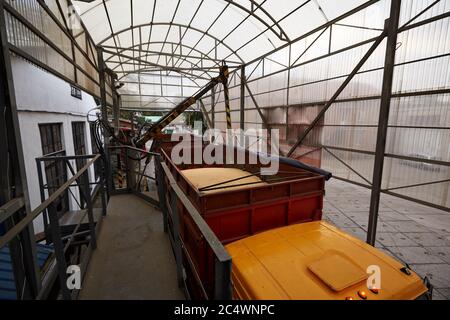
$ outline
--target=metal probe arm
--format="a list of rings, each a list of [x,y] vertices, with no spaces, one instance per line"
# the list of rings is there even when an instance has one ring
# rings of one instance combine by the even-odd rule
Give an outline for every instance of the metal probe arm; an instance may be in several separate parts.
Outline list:
[[[220,82],[226,86],[228,83],[229,71],[227,65],[220,66],[220,73],[218,77],[212,78],[210,82],[204,87],[194,95],[186,99],[178,105],[172,109],[169,113],[162,117],[159,121],[152,125],[142,137],[135,141],[135,146],[138,148],[142,148],[149,140],[153,139],[167,126],[181,114],[202,97],[215,86]]]

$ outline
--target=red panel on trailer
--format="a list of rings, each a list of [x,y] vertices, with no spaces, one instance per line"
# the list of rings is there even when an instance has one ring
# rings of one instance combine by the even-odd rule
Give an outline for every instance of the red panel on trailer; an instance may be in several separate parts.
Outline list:
[[[287,217],[288,207],[287,203],[276,203],[269,206],[254,208],[252,218],[252,229],[249,235],[279,227],[286,225]]]
[[[261,232],[287,225],[321,219],[323,201],[325,178],[321,175],[285,164],[280,164],[280,171],[275,177],[269,178],[253,185],[247,185],[237,188],[231,187],[205,192],[200,191],[183,173],[184,170],[203,168],[231,168],[225,165],[187,164],[175,165],[170,158],[173,143],[161,143],[160,148],[162,160],[166,163],[180,187],[222,243],[226,244],[252,235]],[[184,247],[184,263],[189,277],[199,278],[207,291],[214,289],[214,262],[210,251],[200,233],[180,201],[177,208],[180,215],[180,231]],[[243,171],[256,172],[261,169],[262,164],[233,166]],[[193,288],[193,298],[198,298],[203,295],[197,288]],[[188,285],[195,282],[188,279]],[[168,200],[171,194],[167,194]],[[173,219],[169,219],[170,225]]]

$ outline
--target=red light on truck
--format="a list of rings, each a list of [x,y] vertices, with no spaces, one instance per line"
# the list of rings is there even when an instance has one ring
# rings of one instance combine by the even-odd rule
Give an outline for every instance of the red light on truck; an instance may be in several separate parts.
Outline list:
[[[367,295],[365,291],[358,291],[358,293],[359,297],[365,300],[367,299]]]

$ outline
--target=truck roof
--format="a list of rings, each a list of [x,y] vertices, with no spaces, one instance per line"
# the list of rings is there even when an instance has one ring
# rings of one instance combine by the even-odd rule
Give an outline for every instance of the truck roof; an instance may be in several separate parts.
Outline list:
[[[317,221],[288,226],[264,232],[229,244],[226,247],[232,257],[232,276],[235,298],[242,299],[280,299],[309,300],[324,299],[328,300],[352,298],[356,300],[361,299],[360,293],[365,294],[368,300],[391,299],[414,299],[425,293],[427,289],[422,280],[417,274],[411,271],[409,276],[401,270],[404,265],[381,251],[323,221]],[[367,271],[369,266],[379,266],[381,285],[377,293],[368,289],[367,280],[370,275]]]

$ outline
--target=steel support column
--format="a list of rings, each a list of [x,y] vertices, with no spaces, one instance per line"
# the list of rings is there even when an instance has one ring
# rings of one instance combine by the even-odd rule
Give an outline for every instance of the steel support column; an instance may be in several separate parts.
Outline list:
[[[231,112],[230,105],[229,95],[228,80],[226,79],[223,83],[224,100],[226,115],[227,130],[231,130],[232,128]]]
[[[214,86],[211,90],[211,122],[214,130],[215,127],[215,99],[216,87]]]
[[[245,66],[241,66],[241,70],[240,97],[240,129],[244,131],[245,129],[245,85],[246,81]]]
[[[100,102],[101,116],[102,120],[106,125],[108,122],[108,115],[106,95],[106,78],[105,80],[106,72],[106,66],[104,62],[103,54],[103,50],[101,47],[97,47],[97,51],[99,74],[100,91],[100,95],[101,101]],[[108,133],[103,129],[104,146],[105,158],[105,180],[106,180],[108,199],[112,189],[112,173],[110,169],[109,138]]]
[[[114,134],[117,136],[119,136],[119,132],[120,120],[119,122],[120,114],[120,96],[115,92],[113,92],[113,120]]]
[[[4,5],[4,1],[0,1],[0,41],[1,45],[0,52],[0,206],[15,198],[22,197],[25,201],[25,210],[22,210],[2,225],[8,229],[23,218],[31,211],[29,201],[22,146],[13,78],[9,45],[7,38]],[[40,273],[37,261],[35,237],[33,225],[29,224],[9,245],[13,266],[17,295],[17,299],[31,299],[36,297],[41,287]]]
[[[388,125],[391,99],[392,95],[392,88],[395,59],[399,21],[401,6],[401,0],[391,0],[390,18],[386,21],[385,28],[387,31],[387,40],[383,81],[381,102],[380,107],[375,158],[370,208],[368,228],[367,239],[367,243],[374,245],[375,243],[378,215],[383,172]]]

